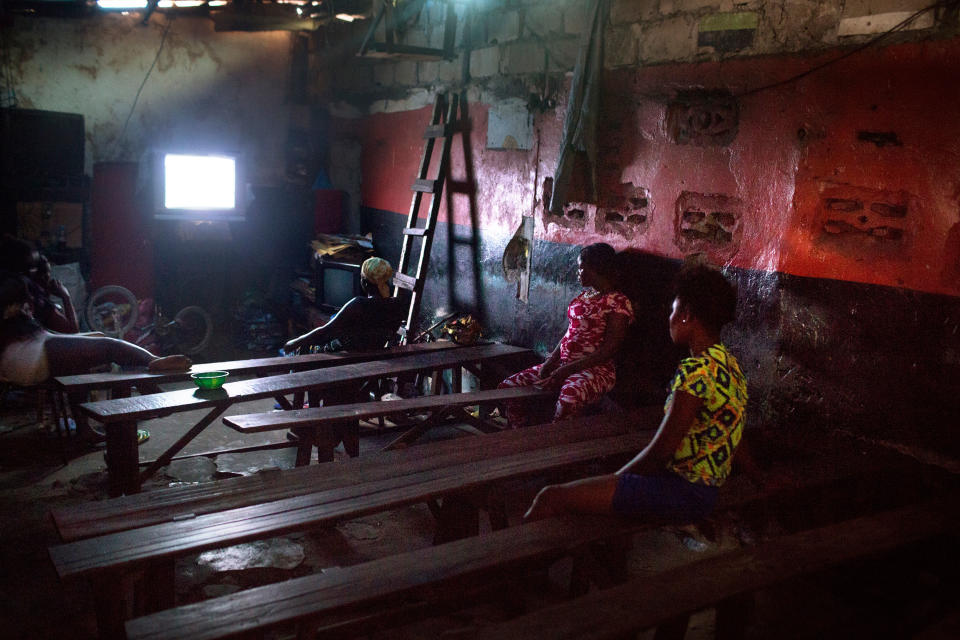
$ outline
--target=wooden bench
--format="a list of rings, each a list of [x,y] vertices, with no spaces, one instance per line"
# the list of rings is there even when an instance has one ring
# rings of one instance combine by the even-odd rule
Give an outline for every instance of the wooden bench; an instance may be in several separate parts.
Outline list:
[[[286,395],[307,392],[318,396],[323,392],[354,386],[368,380],[423,371],[435,371],[498,360],[529,353],[529,349],[498,344],[489,344],[436,351],[381,360],[355,363],[226,383],[221,389],[209,391],[185,389],[147,395],[83,403],[79,408],[83,414],[104,424],[107,432],[107,462],[113,494],[138,492],[142,481],[170,462],[178,452],[235,403],[273,397],[286,409],[293,409]],[[147,468],[140,473],[136,433],[138,421],[198,409],[210,409],[207,414],[155,460],[145,464]]]
[[[725,553],[655,575],[633,580],[613,588],[603,590],[497,625],[480,629],[473,637],[486,640],[523,638],[620,638],[666,623],[676,637],[683,638],[689,614],[739,596],[763,589],[802,575],[811,574],[853,560],[877,555],[944,534],[956,535],[960,530],[960,521],[956,517],[960,496],[953,493],[922,503],[793,534],[753,547]]]
[[[638,418],[633,415],[613,420],[571,421],[565,434],[567,441],[558,445],[559,425],[424,445],[377,455],[394,457],[396,464],[385,464],[383,458],[374,456],[347,460],[341,463],[297,468],[289,473],[318,470],[315,474],[294,474],[301,483],[311,475],[319,482],[300,489],[301,495],[220,511],[216,499],[205,501],[206,514],[160,509],[166,521],[52,547],[49,553],[60,578],[90,577],[93,583],[101,627],[106,636],[118,635],[117,624],[123,620],[129,595],[124,589],[124,576],[145,569],[152,573],[146,582],[158,593],[147,600],[154,603],[169,603],[172,597],[173,560],[177,557],[243,542],[331,525],[337,522],[416,503],[487,490],[505,481],[559,471],[610,458],[619,463],[646,445],[654,430],[649,424],[645,431],[624,433]],[[597,432],[616,427],[621,435],[591,437]],[[286,484],[276,483],[257,495],[275,493]],[[235,496],[228,495],[225,502],[229,504]],[[138,526],[128,520],[125,526]]]
[[[263,472],[253,475],[146,492],[52,510],[51,515],[61,539],[67,542],[233,509],[350,485],[360,482],[381,480],[444,467],[455,463],[466,464],[491,457],[535,449],[551,444],[558,445],[625,434],[656,421],[662,411],[658,406],[631,415],[598,416],[503,432],[484,437],[466,437],[417,445],[406,450],[385,451],[333,464]]]
[[[407,552],[324,573],[298,578],[156,613],[126,622],[128,640],[216,639],[269,631],[296,622],[300,637],[312,637],[316,630],[344,632],[377,616],[388,616],[413,601],[423,601],[427,610],[447,600],[462,601],[465,592],[492,577],[514,576],[531,563],[541,564],[576,553],[591,542],[629,534],[649,526],[635,521],[593,517],[549,519],[421,550]],[[959,502],[951,497],[790,535],[755,548],[734,551],[607,589],[500,624],[456,637],[495,638],[624,638],[640,629],[652,627],[735,596],[860,557],[877,554],[959,528],[960,524],[952,517]]]
[[[342,352],[299,355],[284,357],[270,357],[208,363],[195,363],[187,372],[151,373],[139,368],[118,372],[105,372],[56,377],[52,383],[56,394],[53,399],[59,400],[64,409],[70,408],[75,418],[86,419],[76,408],[92,391],[109,391],[112,398],[129,397],[135,387],[140,394],[163,392],[159,385],[164,383],[190,381],[190,374],[217,371],[228,371],[234,379],[241,376],[258,377],[281,373],[307,370],[352,363],[391,358],[460,347],[454,343],[448,341],[405,345],[365,352]]]
[[[297,466],[308,463],[313,443],[317,446],[319,463],[334,460],[334,448],[343,440],[348,455],[359,456],[357,420],[362,419],[379,418],[407,414],[413,412],[427,412],[431,414],[387,445],[386,450],[411,443],[445,416],[469,406],[555,397],[556,392],[532,387],[523,387],[472,392],[434,395],[389,401],[352,403],[297,410],[228,416],[222,419],[224,424],[242,433],[255,433],[277,430],[294,430],[302,438],[297,458]]]

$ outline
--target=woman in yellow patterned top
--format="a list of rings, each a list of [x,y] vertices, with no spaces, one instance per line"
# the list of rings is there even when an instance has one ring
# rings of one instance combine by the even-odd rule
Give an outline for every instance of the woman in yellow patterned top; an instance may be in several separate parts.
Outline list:
[[[682,360],[671,383],[663,420],[649,445],[616,473],[546,487],[540,491],[525,516],[526,520],[538,519],[566,512],[583,513],[611,513],[673,523],[693,522],[706,516],[715,506],[718,488],[729,476],[733,454],[742,436],[747,398],[746,380],[736,360],[720,341],[721,328],[735,317],[736,291],[720,272],[702,265],[683,268],[675,281],[673,308],[668,322],[672,341],[688,349],[691,356]]]

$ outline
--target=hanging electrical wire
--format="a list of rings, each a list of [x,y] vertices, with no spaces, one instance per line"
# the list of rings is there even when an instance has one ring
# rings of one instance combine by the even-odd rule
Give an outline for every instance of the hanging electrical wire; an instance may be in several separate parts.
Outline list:
[[[136,107],[142,91],[159,59],[169,32],[171,28],[173,21],[172,17],[167,16],[167,24],[163,32],[161,40],[154,58],[137,91],[130,109],[126,118],[120,134],[114,146],[114,156],[115,158],[124,139],[127,127]]]

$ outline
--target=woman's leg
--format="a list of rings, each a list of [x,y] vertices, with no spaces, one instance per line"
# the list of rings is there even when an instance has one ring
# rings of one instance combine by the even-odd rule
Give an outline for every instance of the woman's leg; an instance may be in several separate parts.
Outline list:
[[[529,425],[532,420],[532,413],[529,409],[529,403],[513,401],[503,402],[507,419],[511,427],[517,428]],[[541,380],[539,373],[542,365],[538,364],[510,376],[497,385],[499,389],[531,386]]]
[[[613,474],[601,475],[558,485],[548,485],[539,492],[528,510],[523,517],[524,521],[532,521],[567,513],[611,514],[613,498],[617,483],[617,476]]]
[[[579,415],[585,407],[598,401],[613,388],[616,380],[613,368],[606,366],[598,366],[589,368],[571,375],[566,379],[561,387],[557,401],[553,418],[554,422]]]
[[[51,376],[73,375],[83,373],[95,367],[113,363],[129,366],[148,366],[152,371],[175,370],[184,370],[189,367],[190,361],[183,356],[158,357],[140,346],[115,338],[72,335],[52,335],[46,338],[44,346]]]

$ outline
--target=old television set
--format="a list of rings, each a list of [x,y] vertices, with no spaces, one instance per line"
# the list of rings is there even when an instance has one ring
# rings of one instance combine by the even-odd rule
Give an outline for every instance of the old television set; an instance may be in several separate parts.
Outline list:
[[[152,195],[152,209],[154,218],[160,220],[185,220],[236,222],[245,220],[246,202],[243,177],[243,163],[241,154],[184,152],[180,151],[157,151],[151,153],[149,160],[150,184]]]

